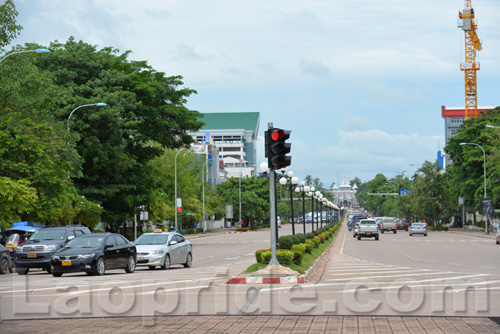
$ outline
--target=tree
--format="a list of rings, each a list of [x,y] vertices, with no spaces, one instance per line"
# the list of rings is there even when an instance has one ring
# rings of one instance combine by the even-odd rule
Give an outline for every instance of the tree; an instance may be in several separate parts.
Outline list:
[[[18,13],[15,7],[13,0],[6,0],[3,5],[0,5],[0,48],[8,45],[14,39],[20,34],[20,30],[22,30],[22,26],[17,24],[16,19]]]
[[[155,182],[148,170],[148,161],[164,153],[164,148],[177,148],[192,142],[192,138],[185,132],[189,130],[197,131],[202,125],[199,112],[185,108],[186,98],[197,92],[188,88],[182,88],[182,77],[178,76],[167,77],[164,73],[156,71],[144,61],[127,61],[130,52],[119,54],[118,50],[108,47],[99,50],[94,46],[71,38],[65,43],[54,42],[50,44],[51,56],[38,62],[39,68],[53,76],[56,84],[62,89],[72,93],[49,110],[64,124],[69,126],[70,132],[65,138],[75,147],[84,162],[71,165],[70,173],[79,193],[90,200],[101,204],[103,208],[103,221],[119,226],[132,218],[136,207],[154,203],[158,206],[160,193],[154,191]],[[91,107],[79,109],[72,117],[68,125],[68,115],[79,105],[106,102],[108,107]]]
[[[32,188],[27,180],[21,180],[17,181],[6,177],[0,177],[0,206],[3,210],[0,210],[0,228],[3,230],[9,228],[12,222],[21,220],[20,214],[27,212],[29,212],[29,208],[35,204],[37,199],[36,189]]]
[[[241,179],[241,197],[242,209],[241,216],[247,226],[254,226],[255,222],[269,219],[269,205],[270,201],[269,196],[269,182],[267,178],[246,177]],[[218,185],[216,189],[218,193],[222,198],[224,203],[233,205],[234,216],[239,217],[239,180],[235,178],[230,178],[228,181]]]

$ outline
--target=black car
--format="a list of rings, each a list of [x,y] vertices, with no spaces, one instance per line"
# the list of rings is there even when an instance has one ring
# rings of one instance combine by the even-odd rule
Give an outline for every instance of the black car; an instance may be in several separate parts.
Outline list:
[[[10,254],[6,247],[2,245],[0,245],[0,274],[5,274],[9,272],[12,273],[13,271],[12,262]]]
[[[64,273],[81,272],[85,272],[89,275],[104,275],[105,271],[111,269],[125,269],[126,273],[131,273],[135,271],[136,263],[136,246],[122,235],[114,233],[94,233],[77,237],[70,241],[66,246],[55,253],[51,258],[52,270],[52,275],[59,278]]]
[[[408,224],[406,220],[400,220],[397,226],[397,230],[403,230],[408,231]]]
[[[16,247],[13,255],[16,271],[20,275],[26,275],[30,268],[38,268],[46,270],[49,274],[51,271],[51,258],[54,253],[74,238],[78,236],[92,233],[87,227],[80,225],[65,225],[67,226],[45,228],[37,230],[27,241]]]

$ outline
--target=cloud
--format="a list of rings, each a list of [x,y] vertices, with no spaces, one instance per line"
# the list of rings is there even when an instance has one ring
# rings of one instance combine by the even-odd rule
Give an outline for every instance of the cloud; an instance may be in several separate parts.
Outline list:
[[[195,60],[201,60],[205,58],[199,54],[196,52],[194,47],[183,43],[182,43],[177,44],[177,45],[179,56],[184,59]]]
[[[329,78],[332,76],[331,71],[327,66],[317,61],[311,60],[313,61],[308,61],[302,58],[301,57],[298,67],[302,73],[322,78]]]

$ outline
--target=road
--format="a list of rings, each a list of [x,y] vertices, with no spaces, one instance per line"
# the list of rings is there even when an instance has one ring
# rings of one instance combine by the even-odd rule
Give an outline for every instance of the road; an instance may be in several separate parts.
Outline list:
[[[355,314],[388,315],[456,315],[498,316],[500,312],[500,267],[497,260],[500,249],[493,240],[458,234],[441,232],[429,232],[428,237],[418,236],[410,237],[404,232],[383,234],[378,242],[373,239],[355,240],[344,226],[334,244],[323,273],[318,281],[297,285],[225,285],[229,278],[241,272],[254,262],[254,254],[256,250],[270,247],[270,233],[269,229],[235,234],[221,234],[191,239],[194,249],[193,268],[175,266],[168,270],[151,270],[140,267],[132,274],[126,274],[121,270],[110,271],[103,277],[72,274],[57,278],[40,271],[34,271],[25,276],[10,274],[0,276],[2,319],[58,318],[66,317],[117,316],[168,314],[184,315],[195,314],[303,314],[340,315]],[[291,234],[291,227],[284,225],[279,234]]]

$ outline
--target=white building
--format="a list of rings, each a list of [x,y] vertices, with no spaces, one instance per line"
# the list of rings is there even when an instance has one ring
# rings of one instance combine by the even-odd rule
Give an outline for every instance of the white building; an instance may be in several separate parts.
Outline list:
[[[339,207],[350,207],[357,206],[356,194],[357,192],[357,185],[350,186],[345,177],[342,183],[339,188],[336,183],[332,189],[333,199],[334,197],[333,203]]]

